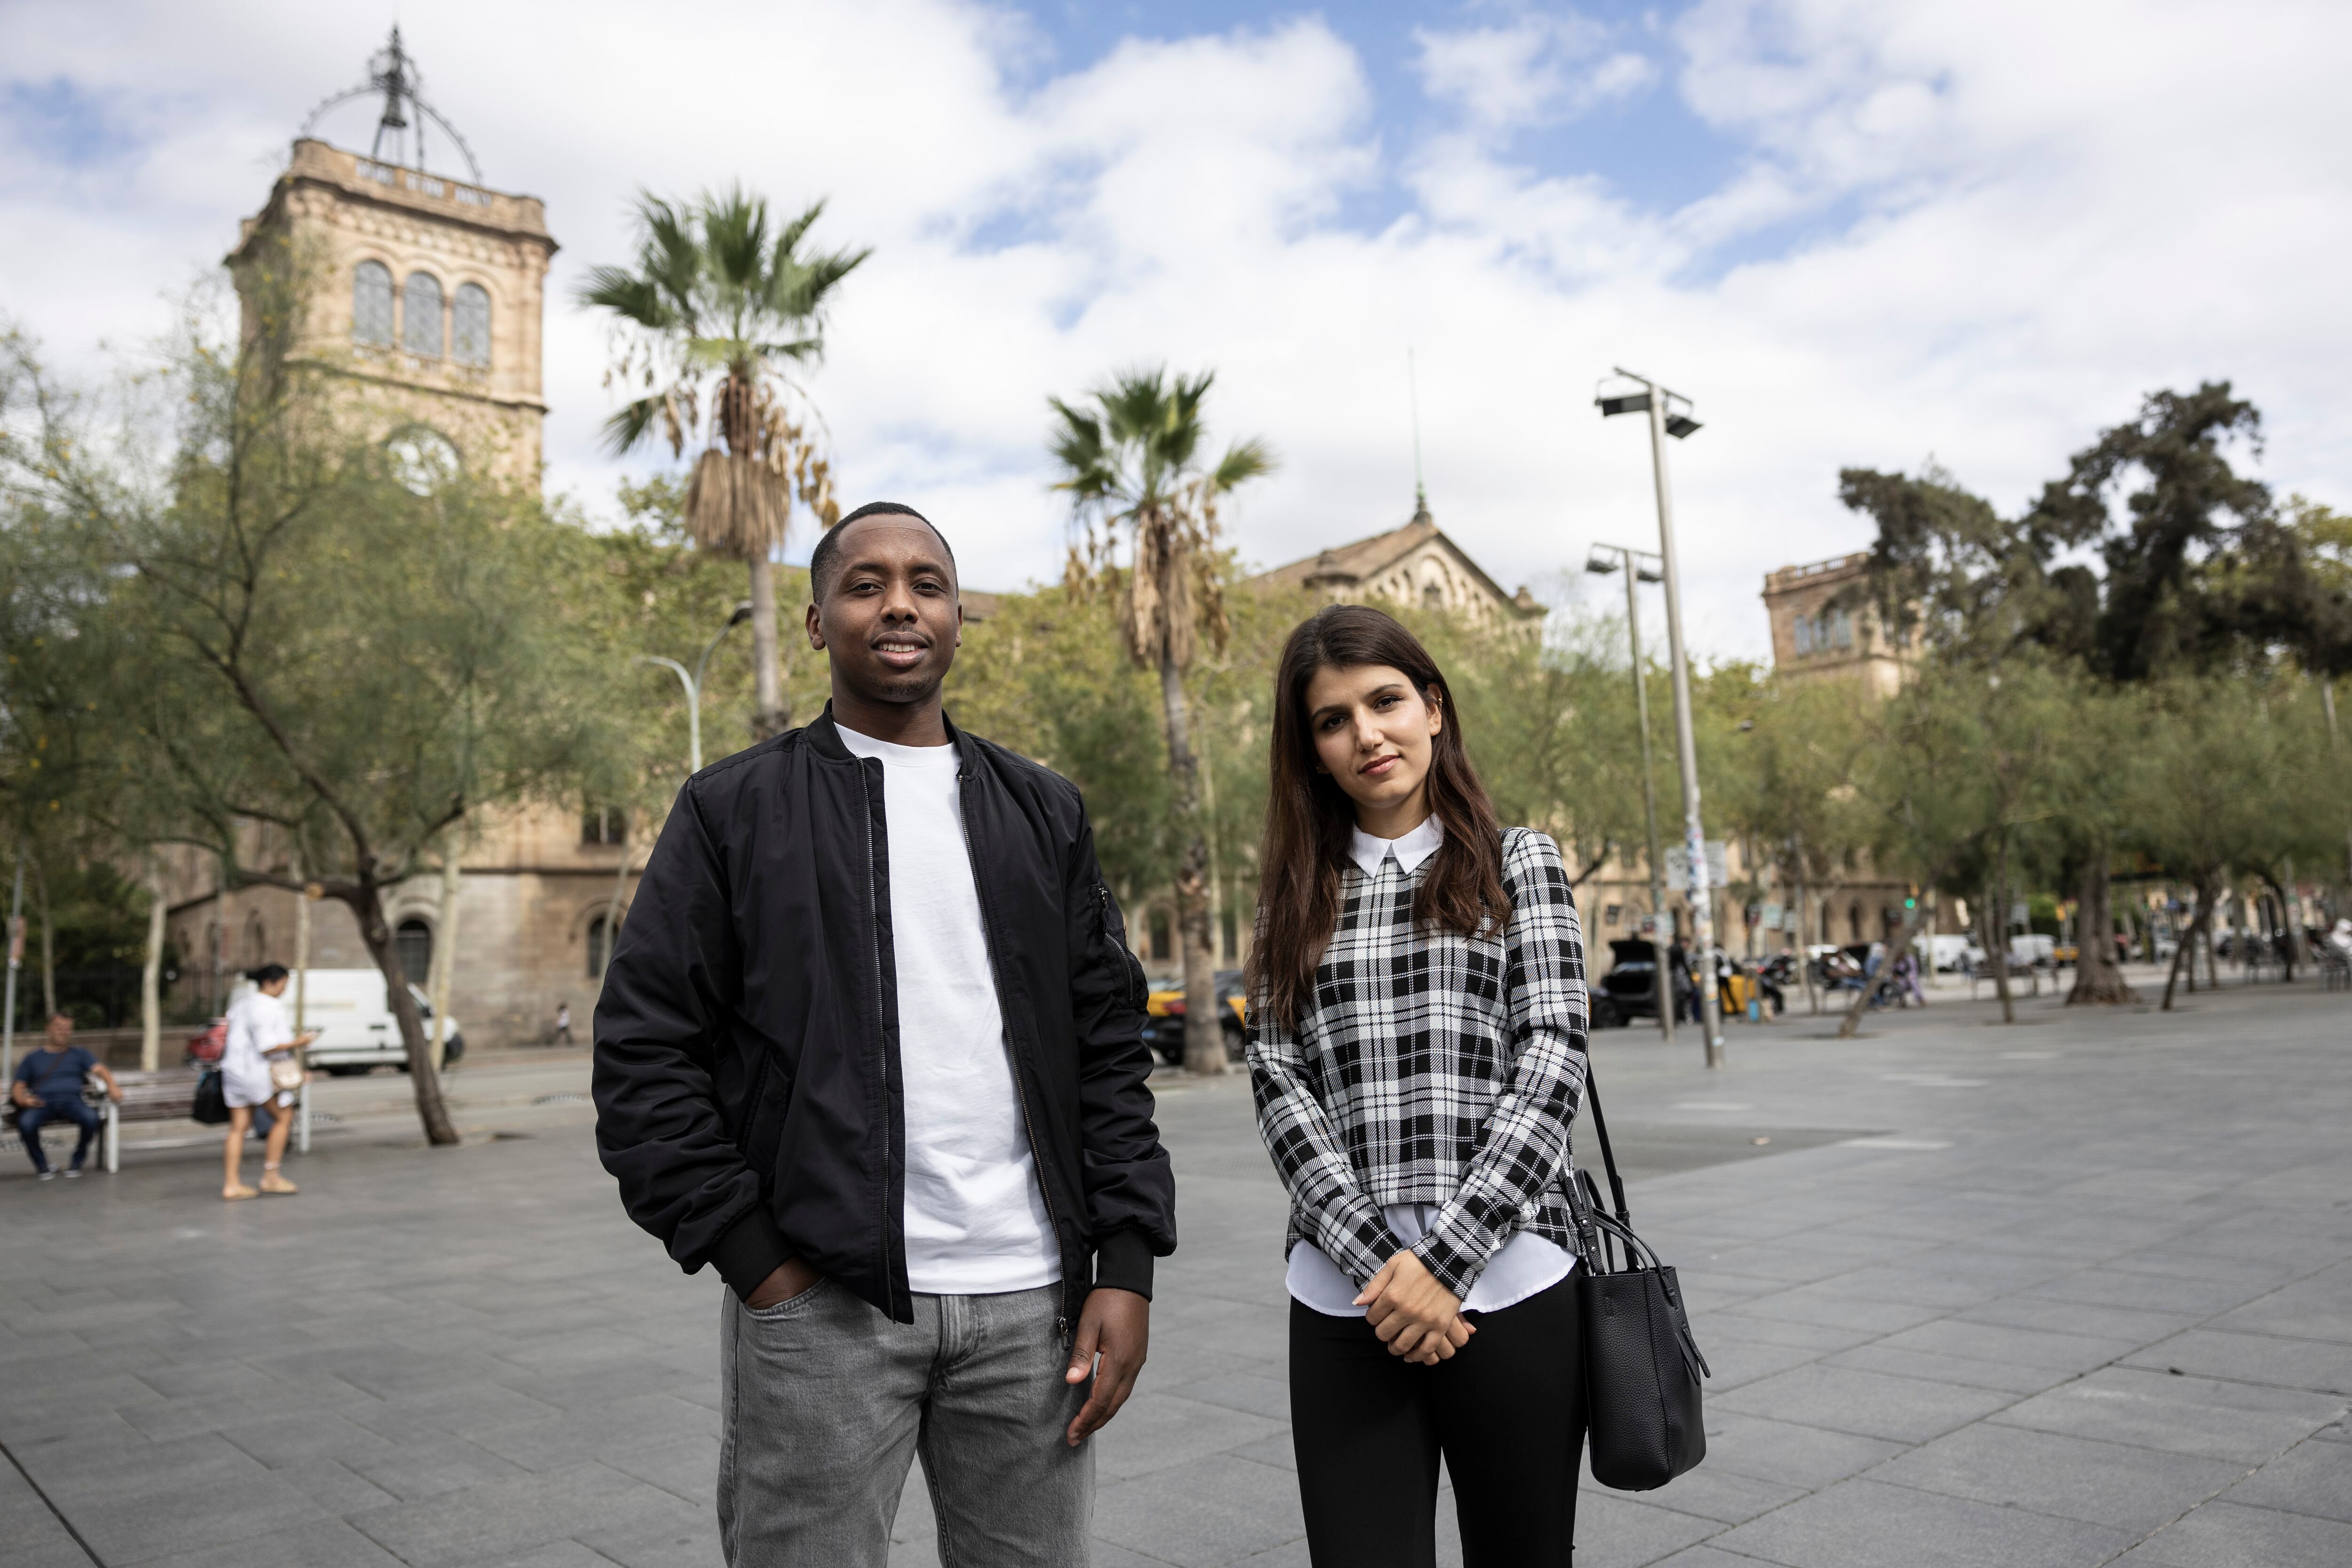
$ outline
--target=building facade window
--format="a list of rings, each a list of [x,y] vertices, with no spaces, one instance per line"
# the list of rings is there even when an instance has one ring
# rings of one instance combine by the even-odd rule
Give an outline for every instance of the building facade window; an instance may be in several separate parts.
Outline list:
[[[405,352],[418,356],[437,358],[442,355],[444,341],[443,296],[440,282],[429,273],[420,271],[411,274],[404,286],[402,303],[402,346]]]
[[[358,264],[353,274],[353,314],[352,337],[357,343],[388,348],[394,342],[394,319],[392,275],[383,263],[368,259]]]
[[[1793,616],[1792,630],[1794,652],[1799,657],[1809,657],[1814,649],[1813,623],[1811,617],[1802,615]]]
[[[490,301],[487,290],[478,284],[469,282],[459,285],[454,295],[451,321],[452,357],[460,363],[485,368],[490,363]]]
[[[1163,909],[1154,908],[1150,914],[1148,926],[1150,949],[1150,957],[1152,962],[1162,963],[1170,961],[1173,945],[1171,923],[1168,912]]]
[[[625,842],[627,823],[625,811],[617,807],[589,807],[582,815],[582,844],[586,845],[619,845]]]
[[[395,931],[395,950],[407,982],[420,986],[425,984],[430,972],[433,946],[433,929],[422,920],[409,920],[400,923]]]
[[[605,915],[599,914],[591,921],[586,932],[586,973],[589,978],[599,979],[603,975],[610,952],[612,929]]]

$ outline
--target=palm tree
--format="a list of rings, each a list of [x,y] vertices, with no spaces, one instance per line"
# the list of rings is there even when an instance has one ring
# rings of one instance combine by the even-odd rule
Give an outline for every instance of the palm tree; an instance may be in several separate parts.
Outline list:
[[[795,496],[826,529],[838,521],[828,461],[819,451],[813,408],[790,372],[822,359],[824,313],[835,288],[871,251],[803,255],[800,247],[825,205],[821,200],[787,223],[772,226],[767,202],[738,188],[678,205],[642,193],[636,209],[639,246],[635,268],[597,267],[579,291],[580,302],[613,312],[620,349],[605,384],[644,389],[604,425],[608,447],[617,456],[652,439],[665,439],[677,457],[690,442],[703,444],[682,509],[685,527],[698,544],[747,562],[751,579],[755,673],[754,741],[780,732],[791,721],[782,689],[772,552],[784,541]]]
[[[1170,378],[1163,368],[1125,373],[1076,405],[1049,399],[1058,422],[1049,446],[1065,476],[1055,488],[1070,493],[1083,534],[1071,549],[1067,583],[1073,594],[1098,588],[1113,592],[1129,658],[1160,676],[1180,853],[1175,890],[1186,995],[1185,1062],[1196,1073],[1223,1071],[1226,1057],[1216,1001],[1208,883],[1210,859],[1183,677],[1204,638],[1222,650],[1227,629],[1219,577],[1218,503],[1241,482],[1271,472],[1275,461],[1262,442],[1233,445],[1213,468],[1197,463],[1204,435],[1201,409],[1214,373]],[[1128,566],[1113,565],[1114,552],[1125,543]]]

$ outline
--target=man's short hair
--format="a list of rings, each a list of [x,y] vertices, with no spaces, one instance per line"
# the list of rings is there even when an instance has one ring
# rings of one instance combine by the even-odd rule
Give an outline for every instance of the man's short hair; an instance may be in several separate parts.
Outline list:
[[[952,549],[936,525],[910,506],[894,501],[868,502],[852,511],[821,537],[812,554],[810,564],[812,601],[821,605],[839,572],[840,537],[851,523],[873,516],[894,515],[911,517],[930,530],[939,541],[953,570],[956,564]]]

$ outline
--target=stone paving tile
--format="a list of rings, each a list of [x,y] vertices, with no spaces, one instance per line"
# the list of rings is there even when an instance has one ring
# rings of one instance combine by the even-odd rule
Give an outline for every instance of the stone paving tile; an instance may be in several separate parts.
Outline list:
[[[2166,1371],[2176,1366],[2188,1374],[2352,1395],[2352,1345],[2198,1328],[2124,1356],[2122,1364]]]
[[[2136,1537],[2158,1528],[2227,1488],[2243,1473],[2242,1466],[2140,1447],[1981,1424],[1958,1430],[1898,1457],[1869,1472],[1872,1479],[2105,1525]]]
[[[2084,1373],[2130,1352],[2140,1342],[2126,1339],[2097,1337],[1953,1318],[1929,1323],[1886,1336],[1879,1343],[1887,1348],[2019,1363],[2069,1373]]]
[[[1710,1462],[1704,1462],[1661,1488],[1637,1495],[1642,1502],[1726,1524],[1741,1523],[1805,1495],[1802,1488],[1747,1477]],[[1583,1495],[1591,1495],[1601,1489],[1586,1470],[1581,1482]]]
[[[273,1474],[305,1495],[323,1511],[342,1516],[398,1500],[397,1497],[362,1478],[338,1460],[323,1458],[299,1461],[273,1468]]]
[[[2224,1494],[2227,1502],[2311,1514],[2352,1525],[2352,1443],[2307,1440],[2274,1459]]]
[[[1832,1283],[1802,1287],[1745,1301],[1737,1309],[1739,1316],[1771,1318],[1824,1327],[1847,1329],[1874,1336],[1896,1332],[1944,1316],[1940,1310],[1898,1303],[1861,1300],[1843,1293]]]
[[[1720,1409],[1901,1443],[1918,1443],[1986,1416],[2014,1402],[2008,1393],[1818,1363],[1790,1371],[1737,1391],[1714,1403]]]
[[[1778,1420],[1752,1417],[1714,1407],[1706,1412],[1707,1466],[1763,1480],[1811,1489],[1822,1487],[1865,1469],[1902,1451],[1898,1444]]]
[[[2266,1285],[2242,1280],[2213,1280],[2105,1268],[2082,1270],[2033,1287],[2032,1294],[2054,1300],[2207,1316],[2241,1305],[2267,1292]]]
[[[1693,1333],[1714,1375],[1705,1385],[1706,1395],[1713,1397],[1821,1359],[1817,1351],[1754,1341],[1721,1338],[1711,1333],[1712,1321],[1694,1324]]]
[[[144,1568],[399,1568],[401,1561],[338,1518],[317,1520],[231,1544],[145,1560]]]
[[[1819,1354],[1832,1353],[1871,1342],[1881,1337],[1871,1331],[1848,1329],[1770,1318],[1753,1318],[1735,1309],[1707,1313],[1693,1321],[1704,1351],[1723,1339],[1809,1350]]]
[[[1853,1568],[1857,1565],[1901,1564],[1903,1568],[2074,1568],[2102,1564],[2131,1542],[2130,1536],[2098,1526],[1861,1479],[1843,1482],[1716,1538],[1713,1543],[1727,1552],[1759,1556],[1792,1568]]]
[[[443,1568],[498,1553],[513,1554],[567,1538],[585,1538],[593,1532],[639,1530],[689,1535],[709,1521],[709,1510],[688,1505],[667,1492],[592,1462],[544,1474],[524,1474],[482,1482],[457,1493],[371,1510],[353,1516],[352,1523],[401,1560],[418,1568]]]
[[[2021,1293],[1954,1313],[1961,1321],[2092,1338],[2119,1340],[2134,1347],[2200,1326],[2200,1318],[2196,1314],[2170,1313],[2059,1300]]]
[[[1235,1409],[1286,1424],[1290,1420],[1289,1394],[1286,1377],[1278,1373],[1272,1375],[1260,1373],[1234,1373],[1205,1377],[1167,1391],[1189,1399]]]
[[[440,1441],[399,1446],[381,1454],[352,1457],[342,1462],[357,1475],[397,1499],[411,1501],[457,1493],[488,1481],[523,1474],[521,1467],[461,1439],[446,1437]]]
[[[1580,1568],[1639,1568],[1717,1532],[1722,1527],[1715,1521],[1639,1501],[1623,1494],[1586,1489],[1578,1498],[1574,1557]]]
[[[2206,1504],[2117,1560],[2117,1568],[2341,1568],[2352,1560],[2352,1525],[2308,1516],[2216,1501]]]
[[[1095,1505],[1095,1533],[1099,1539],[1185,1568],[1215,1568],[1304,1537],[1296,1479],[1291,1473],[1217,1453],[1103,1488]],[[1202,1506],[1208,1499],[1217,1500],[1214,1508]]]
[[[1822,1359],[1826,1365],[2004,1392],[2018,1396],[2042,1392],[2076,1374],[2013,1362],[1983,1360],[1897,1348],[1881,1342]]]
[[[2323,1272],[2284,1288],[2213,1320],[2210,1326],[2220,1329],[2267,1332],[2352,1344],[2352,1264],[2338,1264]]]
[[[1135,1477],[1180,1465],[1183,1465],[1287,1431],[1285,1424],[1229,1407],[1168,1394],[1148,1400],[1135,1399],[1093,1440],[1101,1445],[1097,1455],[1097,1471],[1105,1480]]]
[[[1710,1545],[1701,1544],[1658,1561],[1652,1568],[1753,1568],[1757,1559],[1723,1551]]]
[[[2001,1424],[2116,1442],[2252,1466],[2264,1462],[2339,1415],[2343,1403],[2325,1395],[2115,1367],[2101,1370],[1999,1413],[1993,1419]]]

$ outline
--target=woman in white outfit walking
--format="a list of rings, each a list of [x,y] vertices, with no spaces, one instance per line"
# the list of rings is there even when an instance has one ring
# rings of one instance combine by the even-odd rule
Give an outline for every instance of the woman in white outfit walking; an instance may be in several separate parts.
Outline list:
[[[261,1193],[293,1194],[299,1188],[281,1174],[280,1166],[291,1125],[290,1110],[305,1075],[293,1053],[318,1037],[315,1030],[296,1037],[281,1000],[291,975],[284,966],[271,963],[247,973],[257,988],[238,1000],[230,1009],[220,1069],[230,1118],[225,1152],[224,1200],[250,1199]],[[241,1183],[241,1153],[257,1106],[271,1105],[274,1118],[266,1137],[264,1174],[258,1189]]]

